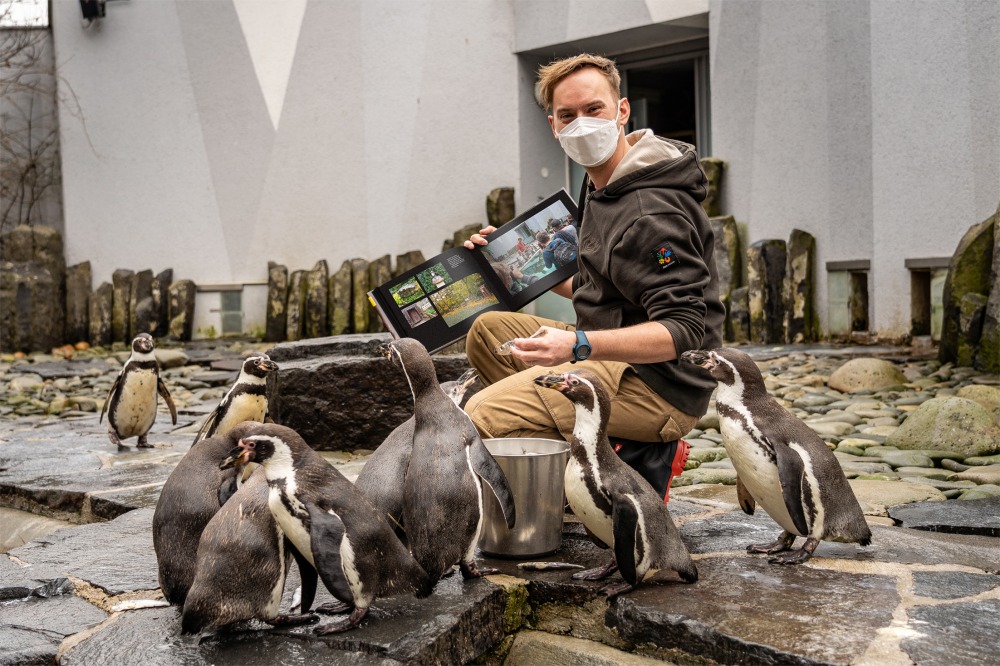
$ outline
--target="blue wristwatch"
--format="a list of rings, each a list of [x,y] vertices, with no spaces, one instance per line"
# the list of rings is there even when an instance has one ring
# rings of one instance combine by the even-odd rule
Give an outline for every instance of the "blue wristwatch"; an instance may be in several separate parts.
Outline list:
[[[592,348],[585,334],[582,330],[577,330],[576,333],[577,340],[572,350],[573,358],[572,363],[585,360],[592,354]]]

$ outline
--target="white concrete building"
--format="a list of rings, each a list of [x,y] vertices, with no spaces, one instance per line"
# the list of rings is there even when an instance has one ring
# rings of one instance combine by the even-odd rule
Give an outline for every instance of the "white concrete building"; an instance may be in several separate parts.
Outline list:
[[[965,230],[997,210],[1000,187],[1000,2],[983,0],[519,0],[124,0],[107,2],[106,16],[83,28],[79,0],[52,0],[51,23],[61,96],[75,99],[80,112],[60,106],[64,225],[68,264],[90,259],[97,285],[117,269],[167,269],[202,286],[197,326],[221,328],[211,285],[243,285],[244,330],[261,327],[268,259],[298,270],[325,258],[333,270],[350,257],[372,258],[418,249],[430,258],[460,226],[484,220],[484,195],[497,186],[515,186],[518,211],[564,185],[575,195],[574,175],[533,98],[534,70],[555,57],[587,50],[613,56],[622,68],[636,124],[698,144],[699,152],[726,160],[721,206],[746,227],[747,241],[787,237],[794,227],[817,237],[817,306],[825,332],[850,329],[844,286],[852,273],[868,291],[868,325],[882,337],[910,333],[911,267],[932,269],[951,254]],[[929,289],[926,270],[911,284]]]

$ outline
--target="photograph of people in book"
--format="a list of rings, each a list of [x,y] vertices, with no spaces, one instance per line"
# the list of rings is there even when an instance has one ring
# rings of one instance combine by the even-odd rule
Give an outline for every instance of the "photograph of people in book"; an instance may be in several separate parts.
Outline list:
[[[420,286],[415,278],[411,278],[398,285],[388,288],[395,302],[400,308],[424,296],[425,292]]]
[[[442,288],[454,281],[442,263],[438,263],[417,274],[416,278],[425,291],[429,294]]]
[[[445,322],[449,327],[457,324],[488,307],[496,305],[500,302],[485,282],[483,276],[479,274],[472,274],[431,295],[431,300]]]
[[[400,309],[407,323],[411,328],[415,328],[439,315],[427,297],[423,299]]]
[[[571,262],[575,262],[578,251],[578,242],[575,228],[572,224],[572,216],[562,201],[557,200],[510,231],[495,238],[491,236],[488,244],[481,249],[488,257],[493,268],[511,295],[516,294],[542,277]]]

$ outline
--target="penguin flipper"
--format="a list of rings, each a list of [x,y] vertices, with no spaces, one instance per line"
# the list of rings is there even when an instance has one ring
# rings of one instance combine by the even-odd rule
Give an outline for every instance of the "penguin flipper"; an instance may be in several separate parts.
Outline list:
[[[157,388],[159,393],[164,399],[169,409],[172,420],[172,424],[176,425],[177,421],[177,411],[171,396],[163,380],[157,377]]]
[[[637,537],[638,513],[632,502],[626,496],[613,500],[612,514],[615,558],[618,564],[619,570],[624,580],[633,586],[639,581],[636,566],[636,546],[639,541]]]
[[[745,487],[738,475],[736,476],[736,485],[738,502],[742,510],[748,515],[753,515],[756,507],[756,501]]]
[[[772,443],[772,447],[775,452],[783,499],[794,525],[801,535],[808,535],[810,530],[803,506],[803,488],[806,484],[805,473],[805,468],[802,458],[784,442]]]
[[[196,444],[203,439],[207,438],[214,429],[216,420],[217,420],[221,406],[221,404],[219,405],[209,415],[203,423],[196,435],[192,445]]]
[[[478,436],[470,448],[470,452],[472,467],[482,480],[487,483],[497,499],[504,514],[508,529],[513,529],[516,519],[516,509],[511,489],[503,472]]]
[[[99,423],[103,422],[103,417],[108,408],[108,407],[111,402],[113,397],[117,392],[120,386],[121,380],[124,373],[123,371],[117,377],[109,390],[99,418]]]
[[[355,604],[354,596],[344,574],[343,563],[340,553],[340,547],[346,532],[343,522],[337,515],[315,506],[309,506],[310,524],[310,540],[315,568],[327,588],[338,600],[351,605]]]
[[[227,476],[220,485],[218,493],[219,506],[222,506],[235,494],[239,487],[238,480],[239,476],[236,472]],[[232,472],[236,470],[228,470]]]
[[[317,588],[317,581],[318,577],[316,569],[312,566],[306,558],[294,545],[286,536],[285,541],[286,552],[290,552],[293,556],[295,560],[299,571],[301,583],[301,598],[300,613],[305,614],[310,610],[314,601]]]

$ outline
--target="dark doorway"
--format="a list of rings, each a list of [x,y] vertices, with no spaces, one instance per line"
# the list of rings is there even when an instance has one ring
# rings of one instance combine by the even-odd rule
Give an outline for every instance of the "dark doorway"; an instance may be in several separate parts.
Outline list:
[[[626,73],[627,81],[627,96],[631,104],[632,116],[629,125],[629,131],[642,128],[650,128],[659,136],[675,139],[696,145],[697,118],[695,92],[695,68],[693,60],[683,60],[655,66],[629,69]]]

